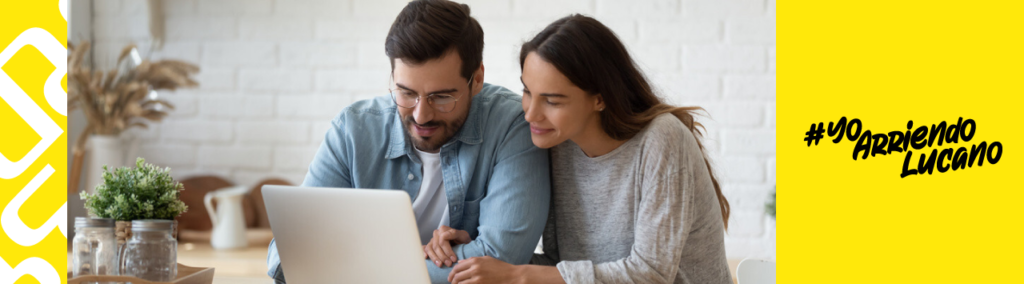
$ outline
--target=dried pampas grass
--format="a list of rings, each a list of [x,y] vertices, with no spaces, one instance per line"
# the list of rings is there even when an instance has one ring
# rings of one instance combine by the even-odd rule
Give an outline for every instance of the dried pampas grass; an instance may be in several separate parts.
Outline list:
[[[84,153],[84,148],[89,135],[117,135],[129,128],[134,127],[148,128],[147,122],[159,122],[174,108],[172,104],[151,94],[154,90],[173,90],[186,87],[195,87],[199,85],[191,76],[200,71],[197,66],[183,61],[173,60],[162,60],[153,62],[139,58],[135,45],[128,45],[121,52],[117,62],[118,68],[106,72],[89,68],[82,68],[82,62],[91,46],[87,41],[76,47],[68,43],[70,55],[68,59],[68,110],[82,109],[87,119],[87,126],[78,138],[73,148],[73,161],[71,177],[69,181],[69,192],[76,192]]]
[[[152,90],[173,90],[185,87],[195,87],[199,85],[191,76],[200,71],[197,66],[186,62],[175,60],[163,60],[152,62],[144,59],[136,66],[129,61],[135,51],[135,45],[126,46],[118,58],[118,69],[108,71],[96,70],[81,67],[82,60],[91,46],[87,41],[76,47],[68,45],[72,55],[68,59],[68,106],[70,110],[81,108],[88,121],[86,129],[75,145],[75,151],[81,151],[88,135],[94,134],[105,135],[116,135],[131,127],[148,128],[147,122],[160,122],[174,106],[167,101],[149,96]]]

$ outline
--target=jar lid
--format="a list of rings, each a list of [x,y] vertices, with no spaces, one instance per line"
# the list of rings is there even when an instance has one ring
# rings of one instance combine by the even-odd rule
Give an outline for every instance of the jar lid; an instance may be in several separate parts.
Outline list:
[[[133,220],[131,224],[131,231],[173,231],[173,221],[169,220],[149,219],[144,220]]]
[[[115,223],[113,219],[105,218],[78,217],[75,217],[75,228],[86,227],[108,227],[112,228],[115,227]]]

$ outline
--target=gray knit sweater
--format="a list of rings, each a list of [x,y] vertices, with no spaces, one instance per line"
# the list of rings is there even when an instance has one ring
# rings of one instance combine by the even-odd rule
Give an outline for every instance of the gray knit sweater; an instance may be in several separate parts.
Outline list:
[[[693,134],[673,115],[665,114],[658,117],[637,135],[610,153],[594,158],[587,157],[575,143],[569,141],[552,148],[552,191],[551,208],[543,237],[543,254],[535,255],[531,263],[545,265],[556,265],[566,283],[732,283],[723,242],[724,229],[719,204],[707,169]]]

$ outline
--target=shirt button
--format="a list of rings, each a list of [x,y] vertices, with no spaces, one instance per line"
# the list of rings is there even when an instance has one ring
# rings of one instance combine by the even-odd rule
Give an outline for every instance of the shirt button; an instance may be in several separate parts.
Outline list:
[[[408,180],[414,180],[415,178],[415,176],[414,175],[410,173],[408,176]]]

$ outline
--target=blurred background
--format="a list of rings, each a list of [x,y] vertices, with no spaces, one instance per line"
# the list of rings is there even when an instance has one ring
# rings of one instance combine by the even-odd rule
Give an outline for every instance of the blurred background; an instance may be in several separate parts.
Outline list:
[[[70,0],[69,44],[92,43],[82,64],[102,71],[116,68],[121,49],[134,42],[142,60],[176,59],[196,64],[201,70],[195,77],[199,87],[157,92],[156,96],[175,106],[162,121],[116,133],[115,159],[131,165],[138,156],[156,165],[170,167],[175,179],[188,180],[208,191],[231,185],[254,187],[263,182],[301,184],[308,165],[335,115],[352,102],[385,94],[390,67],[382,45],[392,22],[407,1],[395,0]],[[733,211],[725,243],[729,259],[758,258],[775,260],[775,209],[766,210],[766,204],[775,200],[775,0],[494,0],[466,2],[485,31],[484,63],[487,81],[520,92],[518,57],[519,45],[554,20],[574,12],[594,16],[615,31],[667,101],[680,105],[696,105],[706,108],[710,116],[698,119],[707,127],[706,144]],[[86,118],[80,110],[69,114],[69,153],[86,126]],[[76,192],[69,188],[69,228],[75,216],[86,216]],[[78,190],[94,188],[87,177],[100,173],[84,161]],[[259,228],[262,200],[248,199],[255,212],[248,224]],[[206,215],[201,204],[191,206],[190,214]],[[256,267],[238,268],[251,274]]]

